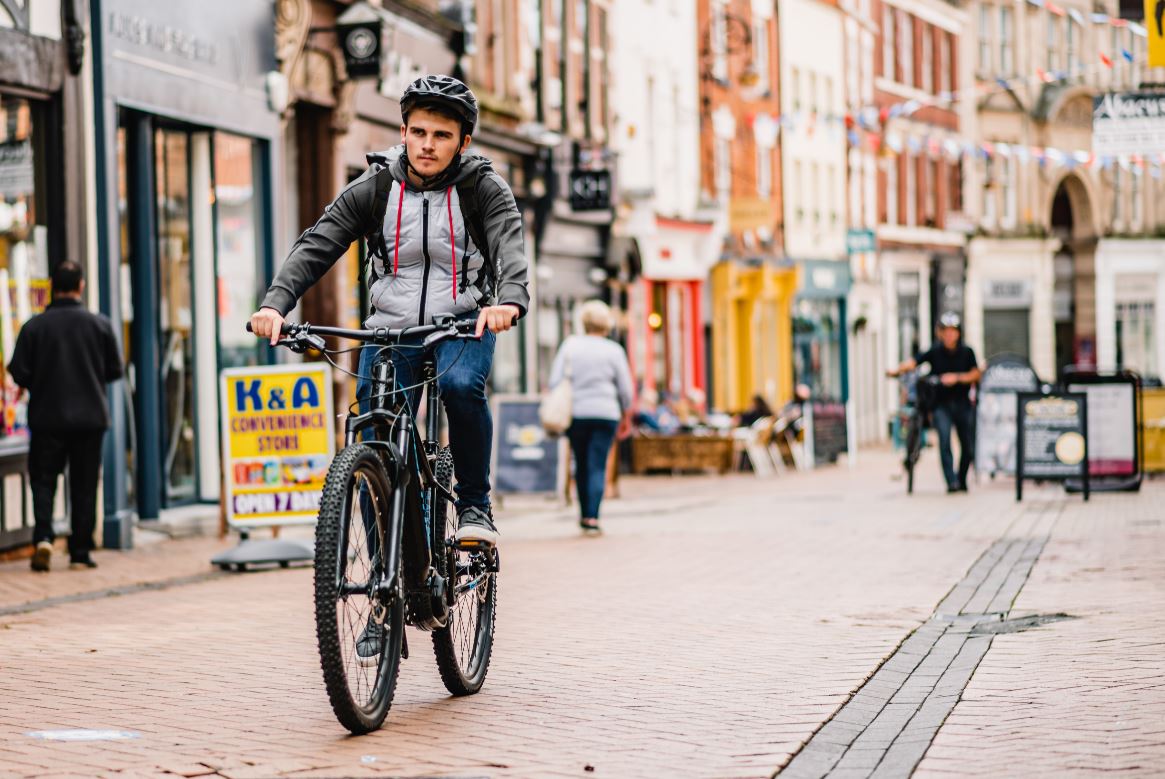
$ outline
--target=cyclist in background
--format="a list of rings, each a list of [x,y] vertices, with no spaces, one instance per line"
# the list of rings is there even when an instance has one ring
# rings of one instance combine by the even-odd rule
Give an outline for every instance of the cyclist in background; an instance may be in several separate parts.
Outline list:
[[[522,218],[510,189],[484,156],[466,153],[478,118],[478,100],[464,83],[447,75],[422,76],[407,87],[401,99],[402,145],[368,156],[370,168],[340,193],[315,224],[298,238],[251,321],[255,335],[277,342],[284,319],[304,293],[320,280],[355,240],[369,238],[368,279],[372,312],[366,327],[395,329],[432,324],[435,316],[476,317],[479,341],[445,341],[436,347],[438,386],[447,414],[456,481],[459,540],[495,545],[499,536],[491,512],[489,474],[493,429],[485,388],[492,365],[496,333],[510,329],[528,310],[527,271]],[[379,350],[374,347],[361,350],[357,398],[366,402],[372,389],[369,377]],[[419,382],[417,359],[392,353],[398,386],[411,387]]]
[[[973,350],[961,341],[959,314],[947,311],[940,317],[938,331],[939,342],[925,352],[905,361],[887,375],[896,376],[915,369],[922,364],[930,364],[932,375],[938,376],[941,382],[932,416],[939,438],[940,457],[948,493],[967,491],[967,477],[974,455],[974,409],[970,399],[970,388],[979,381],[981,374]],[[952,427],[957,432],[960,448],[959,469],[955,472],[951,443]]]

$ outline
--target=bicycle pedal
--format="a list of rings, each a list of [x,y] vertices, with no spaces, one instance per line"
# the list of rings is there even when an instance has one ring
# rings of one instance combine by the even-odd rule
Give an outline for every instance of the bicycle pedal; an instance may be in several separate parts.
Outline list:
[[[455,540],[454,545],[458,550],[470,552],[481,552],[493,549],[493,545],[474,539]]]

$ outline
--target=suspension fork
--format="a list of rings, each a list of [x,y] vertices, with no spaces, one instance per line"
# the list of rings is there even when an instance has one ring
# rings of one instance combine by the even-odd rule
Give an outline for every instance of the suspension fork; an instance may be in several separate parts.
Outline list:
[[[385,585],[389,592],[395,591],[399,584],[398,579],[401,568],[403,537],[403,525],[406,508],[406,491],[410,488],[409,479],[411,449],[409,439],[412,420],[407,407],[398,418],[397,431],[395,443],[400,454],[400,460],[396,465],[396,473],[391,475],[394,482],[392,492],[388,525],[386,529],[384,557],[385,566]]]

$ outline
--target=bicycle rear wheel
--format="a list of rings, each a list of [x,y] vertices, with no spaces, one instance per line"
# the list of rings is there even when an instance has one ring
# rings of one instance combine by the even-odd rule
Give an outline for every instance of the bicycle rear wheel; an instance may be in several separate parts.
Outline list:
[[[382,725],[393,698],[400,660],[404,622],[404,604],[398,596],[383,594],[379,588],[385,576],[383,561],[387,543],[399,546],[399,539],[386,537],[391,507],[392,488],[376,450],[358,443],[342,450],[332,463],[325,482],[317,527],[314,577],[316,625],[322,672],[330,703],[339,722],[354,734],[368,733]]]
[[[457,696],[475,694],[483,685],[491,659],[497,598],[497,576],[489,556],[482,552],[469,552],[451,547],[445,543],[455,535],[457,528],[456,512],[446,499],[438,494],[431,498],[433,548],[438,568],[452,590],[453,598],[446,625],[432,633],[434,651],[442,680],[449,692]],[[439,452],[435,472],[438,481],[447,489],[451,488],[453,472],[452,454],[446,447]]]

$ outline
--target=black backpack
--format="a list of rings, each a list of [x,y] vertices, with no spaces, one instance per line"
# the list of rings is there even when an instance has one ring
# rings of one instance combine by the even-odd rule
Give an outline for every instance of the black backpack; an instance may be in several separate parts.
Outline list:
[[[379,278],[375,266],[375,260],[379,259],[386,270],[389,259],[383,229],[391,188],[394,180],[388,167],[382,165],[376,174],[375,195],[373,206],[373,228],[366,236],[369,267],[373,283]],[[467,232],[484,259],[480,275],[475,284],[481,288],[482,277],[490,272],[492,263],[483,219],[479,209],[476,189],[480,176],[478,171],[471,177],[456,184],[460,207]],[[462,265],[460,293],[469,285],[467,263]],[[483,291],[488,292],[483,286]]]

